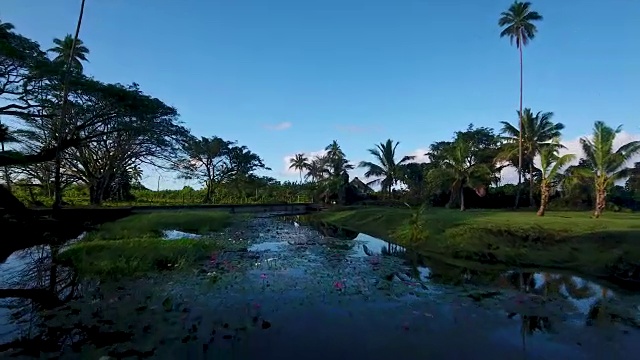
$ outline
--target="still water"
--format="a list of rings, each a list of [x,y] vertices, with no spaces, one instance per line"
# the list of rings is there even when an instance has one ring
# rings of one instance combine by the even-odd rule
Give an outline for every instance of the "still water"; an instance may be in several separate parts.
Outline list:
[[[375,359],[401,358],[406,359],[632,359],[640,350],[640,296],[567,273],[455,267],[408,254],[406,249],[363,234],[293,225],[293,221],[258,217],[242,228],[233,230],[229,237],[248,239],[247,251],[215,253],[197,269],[184,273],[164,273],[126,282],[98,284],[78,281],[71,270],[51,265],[49,247],[43,246],[13,254],[0,268],[0,356],[19,355],[26,357],[55,356],[72,359],[109,357],[122,358],[300,359],[350,358]],[[168,238],[192,237],[188,234],[169,232]],[[41,292],[15,291],[38,288]]]

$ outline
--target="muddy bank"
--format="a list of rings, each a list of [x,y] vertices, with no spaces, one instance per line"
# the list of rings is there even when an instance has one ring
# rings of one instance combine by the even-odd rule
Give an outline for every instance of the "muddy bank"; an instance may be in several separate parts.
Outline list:
[[[66,359],[107,356],[114,358],[129,356],[144,358],[255,358],[266,359],[354,357],[367,359],[474,358],[481,352],[489,358],[562,358],[571,359],[632,358],[640,349],[638,322],[638,296],[620,293],[576,277],[562,274],[509,272],[497,276],[413,261],[403,248],[358,233],[352,240],[339,239],[295,223],[271,218],[254,218],[237,232],[247,241],[246,251],[220,251],[212,253],[205,262],[188,272],[165,273],[117,283],[86,284],[78,298],[52,310],[40,312],[42,334],[0,346],[5,355],[19,353],[28,356],[40,356],[35,349]]]

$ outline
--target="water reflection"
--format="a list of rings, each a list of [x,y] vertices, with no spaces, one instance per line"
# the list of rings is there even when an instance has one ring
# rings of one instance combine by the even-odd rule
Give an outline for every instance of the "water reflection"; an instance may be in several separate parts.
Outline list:
[[[41,245],[14,253],[0,266],[0,352],[13,348],[28,348],[28,344],[40,343],[41,337],[40,329],[41,315],[42,311],[57,307],[76,297],[79,292],[79,285],[76,273],[70,269],[59,265],[52,261],[61,247],[48,245]]]
[[[535,333],[553,331],[555,322],[566,322],[590,325],[622,325],[640,328],[640,306],[633,302],[638,300],[635,296],[627,294],[620,296],[607,285],[602,285],[573,274],[542,271],[527,271],[511,270],[499,267],[482,267],[478,264],[468,264],[468,266],[456,266],[429,258],[384,240],[360,233],[355,236],[349,234],[348,239],[352,239],[355,245],[349,255],[354,258],[389,256],[401,259],[407,264],[408,270],[404,273],[400,272],[394,275],[402,280],[404,276],[409,276],[414,280],[435,286],[453,286],[474,289],[483,289],[469,295],[475,300],[480,301],[498,296],[505,292],[517,291],[520,295],[508,300],[510,304],[505,305],[506,316],[513,319],[518,318],[521,322],[522,336],[530,336]],[[330,226],[329,230],[322,224],[313,224],[323,232],[336,236],[340,235],[340,230]]]

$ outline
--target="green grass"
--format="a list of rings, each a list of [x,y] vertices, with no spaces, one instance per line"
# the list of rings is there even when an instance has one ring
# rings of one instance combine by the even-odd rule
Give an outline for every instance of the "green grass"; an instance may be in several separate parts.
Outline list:
[[[184,269],[206,259],[211,253],[223,249],[224,245],[220,241],[210,240],[168,240],[144,238],[145,239],[111,240],[102,240],[81,242],[60,253],[56,259],[61,262],[70,264],[77,270],[79,275],[85,278],[115,279],[126,277],[137,276],[162,271]]]
[[[479,261],[488,261],[512,265],[563,268],[598,276],[607,276],[611,266],[622,261],[640,263],[640,214],[607,212],[601,219],[591,219],[591,212],[549,212],[543,217],[537,217],[535,213],[526,211],[482,210],[461,211],[439,208],[425,210],[424,220],[429,236],[411,245],[419,251],[446,258]],[[365,207],[318,213],[315,218],[331,224],[396,242],[402,245],[407,245],[406,235],[409,231],[407,222],[413,210],[399,208]]]
[[[73,245],[59,254],[56,259],[75,268],[81,277],[105,279],[117,279],[125,277],[133,277],[155,272],[188,268],[207,258],[212,252],[239,248],[241,244],[215,239],[215,234],[210,237],[206,235],[223,230],[235,221],[246,220],[246,215],[232,215],[224,211],[172,211],[136,214],[113,222],[103,224],[96,230],[90,233],[80,242]],[[166,240],[161,238],[162,230],[176,230],[204,235],[201,239]]]
[[[87,240],[116,240],[136,238],[157,238],[161,236],[163,230],[175,230],[192,233],[203,234],[220,231],[229,226],[232,220],[232,215],[227,212],[196,210],[194,211],[172,211],[137,214],[109,223],[102,224],[98,230],[88,234]]]

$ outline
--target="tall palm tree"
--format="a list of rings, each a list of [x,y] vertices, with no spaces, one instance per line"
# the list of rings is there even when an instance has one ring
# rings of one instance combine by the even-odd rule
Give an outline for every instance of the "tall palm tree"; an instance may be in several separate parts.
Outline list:
[[[58,131],[57,148],[59,148],[62,141],[62,136],[65,123],[69,89],[69,82],[70,74],[72,71],[72,62],[75,56],[70,56],[76,54],[75,49],[79,42],[79,35],[83,18],[86,0],[82,0],[79,13],[74,36],[68,52],[67,63],[65,67],[64,79],[62,93],[62,101],[59,122],[57,129]],[[59,150],[56,150],[56,155],[54,161],[55,172],[54,177],[55,194],[53,206],[54,209],[60,208],[62,203],[61,165],[61,155]]]
[[[384,143],[376,144],[376,148],[368,149],[369,153],[375,158],[376,162],[363,161],[359,163],[359,167],[368,169],[364,175],[366,178],[379,177],[367,185],[372,184],[380,183],[383,189],[390,197],[392,186],[396,185],[402,174],[402,166],[415,158],[415,156],[404,156],[400,161],[396,162],[395,157],[396,153],[396,149],[400,142],[393,143],[393,140],[389,139]]]
[[[499,37],[509,37],[511,45],[515,42],[516,46],[519,51],[520,63],[520,98],[519,115],[520,133],[522,133],[522,122],[523,102],[523,47],[527,45],[530,40],[534,39],[537,29],[533,22],[542,20],[543,18],[540,14],[530,9],[532,3],[528,2],[514,1],[506,12],[502,12],[497,25],[503,28]],[[518,170],[518,196],[516,196],[516,202],[515,206],[518,207],[518,203],[522,180],[522,164],[523,158],[522,139],[520,136],[519,143]]]
[[[338,140],[333,140],[331,144],[327,145],[325,148],[326,153],[325,157],[327,166],[331,177],[335,177],[342,176],[345,171],[354,169],[354,165],[350,164],[340,146],[337,141]]]
[[[294,157],[290,159],[290,162],[289,169],[293,169],[298,171],[300,175],[300,181],[302,184],[302,172],[309,167],[309,160],[303,153],[299,153],[294,155]]]
[[[17,138],[13,135],[8,126],[7,126],[0,121],[0,148],[1,152],[5,152],[5,144],[10,143],[17,142]],[[9,171],[9,167],[5,166],[3,170],[6,186],[9,191],[11,191],[11,181]],[[1,29],[2,24],[0,24]]]
[[[553,112],[538,112],[534,115],[530,108],[525,108],[522,113],[518,113],[520,120],[520,129],[505,121],[501,122],[503,126],[501,132],[507,135],[505,144],[502,156],[510,159],[514,157],[517,152],[519,159],[521,155],[529,168],[529,179],[530,185],[529,190],[530,206],[535,208],[534,189],[534,159],[544,147],[552,147],[556,149],[565,147],[555,140],[561,136],[561,132],[565,126],[561,123],[552,122]]]
[[[82,61],[88,62],[87,56],[90,52],[88,48],[83,44],[82,40],[78,39],[76,40],[71,34],[67,34],[63,39],[54,38],[53,42],[56,46],[49,49],[47,51],[55,54],[53,62],[63,65],[70,64],[71,70],[82,72],[83,68]],[[74,47],[74,40],[76,42]]]
[[[635,155],[640,153],[640,141],[632,141],[621,146],[615,151],[613,149],[613,143],[617,134],[621,132],[621,125],[615,129],[608,126],[602,121],[595,121],[592,138],[581,138],[580,141],[588,167],[574,167],[574,173],[583,178],[592,180],[595,186],[596,203],[595,207],[594,216],[596,218],[600,217],[605,207],[606,203],[607,190],[617,181],[623,179],[628,178],[633,169],[625,166],[628,161]]]
[[[465,211],[464,187],[467,187],[479,191],[485,183],[489,183],[492,175],[491,169],[487,165],[476,160],[472,153],[470,143],[459,137],[458,139],[446,147],[443,151],[444,158],[441,163],[441,168],[430,171],[430,177],[442,179],[443,183],[448,185],[453,195],[457,192],[460,197],[460,211]]]
[[[541,197],[540,206],[537,215],[540,216],[544,216],[552,187],[557,184],[561,169],[577,157],[573,154],[566,154],[562,156],[558,156],[558,148],[549,146],[542,149],[540,153],[540,160],[541,164],[540,168],[541,172],[541,182],[540,186],[541,190]]]

